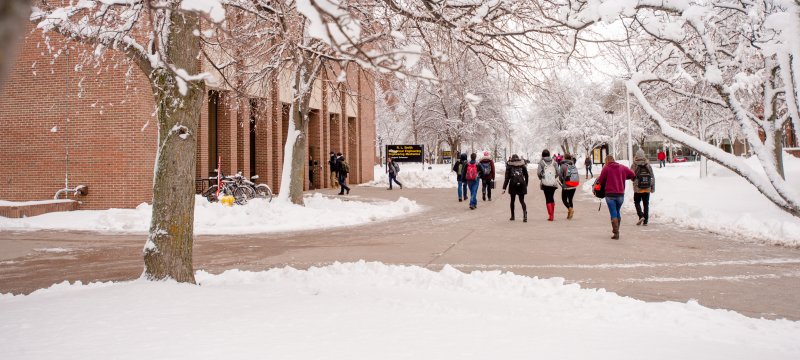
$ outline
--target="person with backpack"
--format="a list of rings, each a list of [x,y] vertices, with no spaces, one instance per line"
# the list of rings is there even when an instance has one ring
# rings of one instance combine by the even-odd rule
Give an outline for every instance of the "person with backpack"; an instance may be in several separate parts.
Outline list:
[[[612,155],[606,156],[606,164],[600,174],[596,182],[604,188],[606,202],[610,213],[612,228],[612,235],[611,239],[619,239],[619,234],[621,218],[621,208],[624,201],[625,181],[629,179],[633,179],[635,175],[632,170],[616,162]]]
[[[402,190],[403,186],[399,181],[398,182],[396,177],[400,170],[398,164],[393,161],[391,157],[387,157],[387,167],[386,171],[389,177],[389,186],[387,190],[392,190],[392,184],[393,180]]]
[[[507,163],[503,187],[503,194],[508,189],[510,197],[510,204],[511,214],[510,221],[515,221],[515,198],[518,197],[523,211],[523,222],[527,222],[527,210],[524,198],[527,192],[528,182],[529,178],[526,165],[524,161],[520,159],[515,153]]]
[[[467,191],[467,182],[463,178],[463,174],[465,169],[468,162],[466,153],[461,153],[459,156],[459,160],[455,161],[452,169],[457,175],[458,201],[461,202],[468,198]]]
[[[593,163],[591,158],[589,154],[587,154],[586,159],[585,157],[584,163],[586,171],[586,179],[589,179],[591,174],[591,178],[593,178],[592,167]]]
[[[344,157],[341,153],[338,153],[337,161],[338,177],[339,184],[341,189],[338,195],[344,195],[345,191],[349,196],[350,189],[346,183],[346,179],[349,173],[349,166]]]
[[[634,203],[637,213],[639,219],[636,225],[642,225],[647,226],[649,218],[649,202],[650,194],[655,191],[655,180],[653,170],[643,150],[639,148],[634,157],[634,161],[631,168],[635,175],[633,181],[634,199]]]
[[[580,175],[573,161],[574,160],[571,154],[565,154],[563,159],[559,167],[559,182],[562,188],[562,201],[568,212],[567,215],[567,219],[572,220],[574,213],[574,205],[573,200],[577,186],[578,188]]]
[[[329,155],[329,165],[330,177],[330,181],[334,189],[339,187],[338,182],[337,156],[334,151],[331,151]]]
[[[482,197],[483,201],[487,201],[487,193],[488,195],[488,201],[491,201],[491,194],[494,183],[495,177],[495,166],[494,162],[490,157],[488,151],[485,151],[479,163],[483,174],[481,178],[482,190]]]
[[[470,155],[470,161],[464,167],[462,178],[469,188],[471,197],[469,204],[470,209],[473,210],[477,207],[477,195],[479,180],[483,175],[482,168],[478,165],[476,152]]]
[[[538,166],[537,174],[540,181],[540,188],[543,192],[545,196],[547,210],[548,212],[548,221],[554,221],[554,211],[555,207],[554,194],[558,186],[558,171],[556,163],[550,156],[549,150],[545,149],[542,153],[542,158],[539,163]]]

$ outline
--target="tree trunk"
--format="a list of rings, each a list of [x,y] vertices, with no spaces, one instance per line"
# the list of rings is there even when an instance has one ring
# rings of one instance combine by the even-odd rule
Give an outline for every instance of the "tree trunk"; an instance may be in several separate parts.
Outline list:
[[[5,79],[15,62],[17,49],[17,45],[22,35],[25,31],[25,24],[31,12],[31,0],[4,0],[0,2],[0,50],[0,89],[4,86]]]
[[[179,282],[194,282],[192,259],[194,204],[195,197],[194,182],[196,163],[197,134],[199,114],[203,99],[204,85],[202,81],[190,82],[186,94],[181,94],[174,75],[162,69],[150,74],[156,102],[159,131],[153,190],[153,209],[148,241],[144,249],[145,277],[152,280],[173,279]],[[183,13],[173,12],[171,16],[172,30],[168,36],[167,56],[176,67],[184,69],[192,75],[200,71],[197,59],[200,44],[192,31],[198,27],[197,15],[190,12]]]
[[[300,61],[295,67],[294,92],[290,115],[289,127],[287,131],[287,140],[284,150],[283,168],[279,199],[288,200],[295,204],[303,205],[303,191],[305,179],[306,152],[307,144],[309,106],[312,93],[312,89],[318,70],[316,65],[320,60],[305,59]]]
[[[784,135],[784,131],[780,128],[776,128],[773,138],[774,142],[774,156],[776,165],[776,169],[781,178],[786,179],[784,170],[783,157],[783,144],[782,140]]]

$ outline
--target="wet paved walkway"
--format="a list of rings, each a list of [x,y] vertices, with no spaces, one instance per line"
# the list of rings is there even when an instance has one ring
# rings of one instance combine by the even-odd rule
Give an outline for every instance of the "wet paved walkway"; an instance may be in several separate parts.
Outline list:
[[[749,316],[800,320],[800,250],[760,244],[746,239],[731,239],[700,231],[680,228],[675,225],[654,223],[647,227],[637,227],[630,212],[624,215],[620,241],[610,240],[610,225],[605,207],[598,212],[598,203],[591,197],[577,192],[575,219],[566,221],[564,208],[558,204],[556,222],[547,222],[543,196],[532,182],[528,197],[529,223],[522,223],[519,208],[517,221],[509,222],[508,195],[495,194],[494,202],[480,202],[475,212],[456,200],[455,189],[410,189],[387,191],[382,188],[357,187],[351,192],[350,199],[369,198],[395,199],[403,195],[426,206],[426,211],[399,219],[356,227],[277,234],[197,237],[194,250],[196,268],[216,273],[232,268],[259,270],[288,265],[300,268],[331,263],[362,260],[423,266],[436,270],[447,264],[465,271],[480,270],[498,270],[539,277],[562,277],[585,288],[600,288],[646,301],[685,301],[693,299],[708,307],[731,309]],[[26,293],[65,280],[98,281],[135,279],[142,271],[141,250],[145,240],[144,235],[110,235],[68,232],[0,232],[0,293]],[[47,248],[61,248],[67,251],[41,251]]]

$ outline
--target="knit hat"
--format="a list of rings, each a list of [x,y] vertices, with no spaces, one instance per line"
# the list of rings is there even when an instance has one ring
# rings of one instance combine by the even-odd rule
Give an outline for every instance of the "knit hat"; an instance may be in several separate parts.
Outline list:
[[[488,151],[484,151],[483,156],[485,157],[489,157],[489,153]]]

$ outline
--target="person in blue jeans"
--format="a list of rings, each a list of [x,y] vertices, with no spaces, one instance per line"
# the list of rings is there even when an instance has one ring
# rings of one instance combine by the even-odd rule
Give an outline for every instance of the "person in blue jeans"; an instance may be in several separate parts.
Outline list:
[[[476,161],[477,157],[477,153],[472,153],[470,156],[470,161],[463,167],[462,178],[469,188],[471,197],[469,204],[470,209],[473,210],[477,207],[477,196],[478,188],[480,184],[479,181],[483,174],[481,168]]]
[[[606,157],[606,164],[603,168],[597,182],[599,184],[605,188],[606,197],[606,201],[609,211],[612,227],[612,239],[619,239],[619,234],[621,218],[620,210],[624,201],[625,185],[625,180],[634,179],[635,175],[631,169],[616,162],[613,156],[610,155]]]
[[[459,160],[455,161],[452,170],[456,172],[457,178],[457,185],[458,201],[461,202],[468,198],[467,191],[467,182],[463,179],[462,175],[466,166],[468,162],[466,152],[459,155]]]

